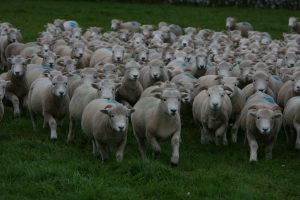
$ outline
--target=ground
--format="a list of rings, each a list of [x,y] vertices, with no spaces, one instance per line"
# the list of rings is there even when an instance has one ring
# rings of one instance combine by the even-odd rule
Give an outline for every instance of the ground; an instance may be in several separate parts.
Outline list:
[[[23,114],[21,118],[16,119],[12,117],[11,109],[6,109],[6,114],[4,120],[0,122],[0,199],[101,199],[202,199],[300,199],[300,193],[300,162],[299,153],[286,145],[284,134],[281,133],[273,153],[273,161],[264,161],[264,152],[260,148],[258,164],[249,164],[248,146],[244,145],[242,133],[237,144],[224,147],[218,147],[214,145],[200,145],[200,136],[198,128],[189,120],[185,120],[183,125],[179,167],[173,167],[169,164],[171,149],[169,140],[163,142],[161,155],[158,160],[141,161],[137,149],[137,145],[131,130],[128,136],[128,144],[125,151],[125,157],[123,163],[117,163],[113,157],[107,163],[103,164],[92,155],[91,144],[78,127],[75,141],[67,145],[66,141],[68,124],[66,119],[57,141],[49,141],[49,130],[43,130],[41,119],[37,131],[33,131],[28,114]],[[9,21],[21,30],[25,41],[34,41],[45,24],[52,21],[56,18],[75,19],[84,27],[93,26],[101,26],[108,30],[111,18],[121,18],[125,20],[137,20],[143,23],[156,23],[163,21],[179,24],[183,26],[193,26],[209,28],[216,30],[223,30],[226,16],[233,16],[251,22],[257,30],[269,32],[274,38],[280,38],[283,32],[288,32],[287,22],[289,16],[299,15],[299,11],[243,8],[201,8],[189,6],[181,6],[115,3],[103,3],[95,1],[9,1],[5,0],[0,3],[1,21]]]

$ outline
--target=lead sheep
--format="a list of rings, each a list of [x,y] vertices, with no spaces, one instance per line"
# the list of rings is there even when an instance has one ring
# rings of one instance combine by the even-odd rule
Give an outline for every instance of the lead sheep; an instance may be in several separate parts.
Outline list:
[[[129,116],[135,111],[133,109],[129,109],[117,102],[112,100],[100,99],[96,99],[89,103],[86,107],[83,112],[81,125],[82,129],[89,137],[92,141],[93,147],[93,152],[95,156],[101,155],[103,162],[109,158],[110,151],[112,144],[117,146],[116,156],[116,160],[120,162],[123,160],[124,150],[127,142],[128,120]]]
[[[37,120],[37,116],[42,116],[44,119],[43,127],[49,126],[51,130],[50,139],[57,139],[57,130],[58,126],[61,127],[62,121],[67,113],[68,113],[68,109],[69,99],[67,92],[67,77],[61,75],[57,75],[52,78],[51,76],[44,78],[40,78],[33,82],[30,88],[28,96],[28,107],[31,118],[32,124],[34,129],[36,129]]]
[[[252,97],[248,99],[242,111],[240,119],[240,125],[242,130],[245,131],[249,146],[250,146],[250,157],[249,161],[253,162],[257,161],[257,157],[258,141],[263,143],[265,146],[265,159],[272,159],[272,150],[275,143],[277,139],[277,136],[281,128],[282,120],[282,115],[280,107],[275,103],[274,99],[270,96],[261,92],[256,92]]]
[[[177,165],[179,161],[179,149],[181,137],[181,130],[180,107],[181,98],[185,95],[180,93],[174,84],[168,84],[171,85],[162,89],[160,88],[156,91],[156,97],[144,97],[139,100],[134,107],[135,113],[132,114],[131,119],[133,127],[133,131],[138,143],[140,153],[143,160],[147,159],[146,152],[146,148],[145,139],[151,144],[154,158],[158,156],[161,151],[161,148],[157,140],[169,138],[170,136],[173,150],[171,158],[171,164]]]
[[[216,85],[203,90],[195,97],[193,104],[193,116],[196,122],[201,125],[201,144],[207,144],[210,142],[214,141],[216,145],[221,145],[219,144],[228,145],[227,136],[227,132],[228,124],[232,111],[232,106],[230,98],[226,94],[226,92],[221,85]],[[225,88],[232,92],[230,88]]]

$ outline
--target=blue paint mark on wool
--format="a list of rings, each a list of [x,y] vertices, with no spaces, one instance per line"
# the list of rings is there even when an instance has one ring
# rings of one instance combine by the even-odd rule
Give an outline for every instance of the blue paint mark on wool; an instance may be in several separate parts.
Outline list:
[[[263,99],[267,102],[271,104],[275,104],[275,103],[274,99],[270,96],[264,96]]]
[[[130,22],[132,26],[137,26],[139,24],[135,21],[132,21]]]
[[[51,71],[54,69],[48,66],[40,65],[41,66],[37,66],[35,67],[41,69]]]
[[[276,80],[281,81],[282,80],[280,76],[276,75],[272,75],[271,77]]]
[[[69,21],[71,27],[73,28],[77,28],[78,27],[78,23],[75,21]]]
[[[119,104],[119,102],[115,101],[117,100],[111,99],[106,101],[109,103],[114,104]]]

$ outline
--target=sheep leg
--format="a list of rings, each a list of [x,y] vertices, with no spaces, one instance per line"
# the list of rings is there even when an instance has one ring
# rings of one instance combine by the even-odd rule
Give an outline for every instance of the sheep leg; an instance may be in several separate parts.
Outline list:
[[[296,150],[300,150],[300,124],[299,124],[295,122],[294,121],[294,126],[296,130],[296,137],[295,148]]]
[[[108,159],[108,155],[105,149],[104,144],[100,144],[96,139],[95,141],[97,148],[100,152],[102,160],[102,163],[106,162],[104,161]]]
[[[14,111],[14,117],[19,117],[20,115],[20,106],[19,108],[20,103],[18,97],[14,94],[10,92],[6,92],[5,96],[6,98],[7,99],[12,103]]]
[[[69,131],[67,141],[69,142],[74,139],[75,132],[76,126],[76,120],[74,120],[74,118],[70,116],[69,127]]]
[[[209,138],[208,140],[209,135],[209,131],[207,127],[204,125],[203,125],[201,133],[201,144],[208,144],[209,142]]]
[[[272,158],[272,151],[274,143],[272,141],[270,144],[266,145],[265,150],[265,159],[267,160],[271,160]]]
[[[34,130],[36,130],[36,129],[37,125],[36,127],[37,121],[37,117],[35,113],[29,109],[29,111],[31,119],[32,125]]]
[[[180,130],[176,132],[173,136],[171,140],[172,146],[172,151],[171,164],[173,165],[177,165],[179,161],[179,155],[180,139],[180,133],[181,131]]]
[[[153,158],[156,159],[160,153],[161,152],[161,148],[156,138],[152,136],[152,134],[148,132],[149,133],[146,133],[147,138],[152,147],[153,151]]]
[[[48,122],[51,132],[50,137],[50,139],[57,139],[57,125],[56,121],[53,117],[52,115],[45,113],[44,115],[44,119],[47,123]]]
[[[247,134],[248,143],[250,147],[250,157],[249,161],[252,162],[257,161],[257,155],[258,145],[256,139],[251,135],[249,135],[251,134],[247,132],[246,134]]]
[[[138,138],[137,141],[138,141],[138,145],[141,156],[143,160],[146,160],[147,158],[146,151],[146,147],[145,138]]]
[[[96,144],[95,139],[92,139],[93,153],[97,158],[100,154],[99,149],[98,149]]]
[[[118,146],[118,148],[116,152],[116,160],[119,162],[123,160],[124,151],[127,141],[127,137],[125,137],[120,143]]]
[[[236,115],[236,119],[231,129],[231,139],[233,143],[237,143],[237,137],[239,126],[239,119],[240,115]]]
[[[222,140],[223,145],[227,145],[228,144],[227,137],[227,132],[226,134],[227,128],[227,124],[228,123],[224,124],[216,130],[215,135],[216,133],[215,137],[215,141],[216,145],[220,145]]]

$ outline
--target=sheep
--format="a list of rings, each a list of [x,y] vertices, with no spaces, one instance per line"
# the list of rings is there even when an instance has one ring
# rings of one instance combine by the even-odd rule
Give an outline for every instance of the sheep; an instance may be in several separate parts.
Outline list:
[[[235,18],[231,17],[227,17],[226,22],[226,28],[229,30],[239,30],[241,31],[241,35],[244,37],[248,37],[248,31],[252,31],[253,30],[253,26],[248,22],[237,22]]]
[[[241,113],[240,120],[240,125],[242,130],[245,131],[249,146],[250,146],[250,157],[249,161],[253,162],[257,161],[257,153],[258,145],[257,141],[263,142],[265,146],[265,159],[272,159],[272,151],[274,143],[275,143],[282,124],[282,115],[280,107],[275,103],[274,99],[270,96],[261,92],[257,92],[249,98],[246,103]]]
[[[68,112],[69,98],[67,94],[67,77],[63,76],[59,74],[52,78],[51,76],[44,78],[40,78],[33,82],[30,88],[28,96],[28,108],[31,118],[33,128],[36,129],[37,120],[37,116],[42,116],[44,119],[44,123],[43,127],[45,128],[48,124],[51,130],[50,139],[57,139],[57,127],[62,125],[62,121]]]
[[[172,148],[173,150],[171,158],[171,165],[177,165],[179,161],[179,147],[181,139],[181,121],[179,113],[180,113],[180,103],[181,99],[185,94],[179,92],[175,85],[170,84],[170,86],[162,89],[160,87],[155,96],[159,98],[151,97],[143,97],[135,104],[134,108],[135,112],[131,116],[131,120],[134,134],[138,143],[139,149],[141,155],[143,160],[147,159],[146,152],[146,148],[145,139],[151,144],[154,158],[158,156],[161,150],[161,148],[158,142],[159,139],[165,139],[171,137]]]
[[[139,28],[141,29],[141,33],[147,38],[151,38],[150,37],[155,28],[153,25],[143,25]]]
[[[101,48],[95,51],[92,55],[90,61],[90,67],[94,67],[96,64],[115,63],[121,63],[124,61],[125,49],[123,46],[117,45],[115,45],[111,48],[113,49],[107,48]]]
[[[117,94],[117,98],[120,102],[125,101],[129,103],[132,106],[138,101],[143,91],[143,88],[139,80],[140,75],[139,71],[141,67],[138,63],[134,61],[129,61],[125,66],[125,74],[122,80],[121,86],[118,90]]]
[[[291,33],[296,33],[300,34],[300,24],[297,17],[291,17],[290,16],[288,25],[291,30]]]
[[[116,90],[120,87],[120,84],[111,79],[102,79],[100,82],[96,83],[85,83],[80,86],[75,90],[70,102],[69,107],[69,115],[70,121],[69,126],[68,141],[71,141],[74,137],[76,125],[78,121],[81,121],[82,115],[83,112],[85,107],[93,100],[99,98],[108,99],[113,100],[111,99],[115,99]]]
[[[140,74],[141,74],[140,79],[140,81],[144,89],[152,85],[156,82],[161,81],[165,81],[169,80],[169,77],[166,71],[164,63],[159,59],[154,59],[148,63],[148,65],[142,68]]]
[[[16,117],[20,116],[20,103],[22,103],[23,99],[28,92],[28,88],[26,80],[26,75],[27,65],[30,61],[30,59],[23,58],[22,56],[16,56],[14,57],[8,59],[8,62],[12,63],[11,64],[11,69],[7,72],[0,75],[0,79],[1,78],[7,81],[11,81],[9,85],[7,86],[5,95],[5,99],[12,103],[14,112],[14,116]]]
[[[2,101],[5,95],[5,92],[7,87],[10,83],[12,81],[7,81],[0,79],[0,121],[1,121],[4,115],[4,106]]]
[[[268,94],[274,98],[275,100],[276,98],[276,97],[274,93],[270,87],[269,86],[269,74],[266,73],[261,71],[258,71],[252,76],[253,82],[244,87],[242,90],[243,95],[245,99],[247,99],[253,94],[257,91],[260,91],[264,93]]]
[[[122,21],[117,19],[113,19],[112,21],[111,19],[111,29],[116,30],[122,29],[126,29],[132,32],[139,32],[141,24],[140,23],[135,21],[125,22]]]
[[[232,113],[230,121],[234,122],[231,128],[231,139],[233,143],[237,143],[237,136],[239,125],[239,120],[240,114],[244,106],[246,100],[242,93],[241,89],[239,89],[239,85],[240,79],[236,77],[223,77],[222,81],[221,79],[221,84],[225,86],[226,88],[230,88],[230,90],[225,90],[226,93],[229,97],[232,103]]]
[[[205,75],[217,75],[226,76],[228,77],[233,76],[233,66],[229,63],[225,61],[220,62],[217,66],[213,67],[212,67],[206,71]]]
[[[300,134],[299,117],[298,113],[300,108],[300,97],[298,96],[297,96],[289,99],[285,107],[284,106],[283,119],[283,125],[287,140],[288,143],[293,144],[295,149],[298,150],[300,149]],[[296,135],[296,139],[295,137]]]
[[[289,99],[295,96],[300,96],[300,71],[295,71],[292,76],[289,76],[290,80],[284,83],[284,85],[279,89],[277,100],[279,105],[283,108],[284,108]]]
[[[116,160],[120,163],[123,159],[124,151],[126,145],[127,139],[128,123],[128,119],[135,109],[129,109],[117,102],[113,100],[97,99],[90,102],[86,107],[83,112],[81,126],[84,133],[91,139],[93,147],[93,153],[96,157],[100,154],[103,162],[109,158],[110,151],[112,144],[117,146],[116,156]]]
[[[232,111],[232,106],[230,98],[226,95],[226,91],[220,85],[216,85],[203,90],[194,98],[193,107],[193,114],[194,120],[202,126],[201,131],[201,144],[206,144],[214,140],[216,145],[220,145],[222,140],[223,145],[228,145],[227,136],[227,130],[228,124]],[[233,92],[229,87],[225,89]]]
[[[63,56],[65,57],[61,57],[57,59],[56,58],[54,70],[55,69],[59,71],[66,72],[68,74],[72,73],[76,71],[76,65],[77,61],[76,60],[71,58],[67,56]]]
[[[99,77],[98,70],[94,68],[86,68],[79,71],[79,74],[76,73],[77,71],[74,73],[68,75],[68,94],[71,99],[73,95],[76,88],[77,88],[84,83],[94,83],[98,81],[99,81]]]
[[[70,21],[65,21],[63,22],[63,26],[65,31],[71,31],[75,28],[78,28],[79,26],[79,25],[76,21],[72,20],[68,20]]]
[[[11,43],[13,43],[17,41],[18,30],[14,28],[9,28],[11,29],[8,29],[7,35],[0,35],[0,63],[2,67],[2,69],[6,69],[3,67],[7,66],[7,57],[5,57],[5,51],[7,46]]]

